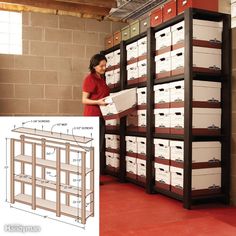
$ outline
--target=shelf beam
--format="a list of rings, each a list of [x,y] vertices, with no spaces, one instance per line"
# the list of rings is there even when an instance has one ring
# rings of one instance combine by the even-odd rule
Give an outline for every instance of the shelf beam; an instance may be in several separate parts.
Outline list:
[[[60,148],[57,148],[56,151],[56,216],[59,217],[61,216],[61,191],[60,187],[61,179],[60,180],[61,165]]]
[[[36,146],[35,142],[32,146],[32,209],[35,210],[36,208]]]
[[[15,141],[16,140],[12,139],[10,141],[10,191],[11,189],[10,194],[10,201],[13,205],[15,202],[15,182],[14,178],[15,166],[14,161],[15,151],[14,147],[15,149]]]

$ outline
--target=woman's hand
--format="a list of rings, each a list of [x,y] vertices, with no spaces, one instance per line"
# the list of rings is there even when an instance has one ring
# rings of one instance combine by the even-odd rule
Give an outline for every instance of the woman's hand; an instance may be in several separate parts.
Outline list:
[[[97,100],[98,104],[98,105],[105,106],[109,104],[107,103],[106,103],[104,98],[102,99]]]

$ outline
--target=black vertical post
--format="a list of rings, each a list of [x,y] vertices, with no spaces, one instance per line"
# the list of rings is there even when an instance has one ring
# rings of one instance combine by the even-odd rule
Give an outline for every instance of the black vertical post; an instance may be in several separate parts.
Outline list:
[[[184,68],[185,66],[184,75],[184,84],[185,88],[184,97],[185,95],[184,102],[184,159],[184,185],[183,183],[184,191],[183,202],[184,208],[190,209],[192,201],[191,197],[191,193],[192,183],[191,185],[192,177],[192,91],[193,89],[192,84],[193,72],[192,74],[193,60],[193,47],[192,43],[193,39],[193,17],[192,8],[185,11],[185,49]]]
[[[126,117],[122,117],[120,120],[120,174],[119,176],[120,182],[125,182],[126,172],[126,159],[125,161],[126,155],[126,143],[125,139],[126,133]],[[126,86],[127,80],[126,61],[126,46],[124,41],[121,41],[120,46],[120,56],[121,54],[120,61],[120,70],[121,86],[120,90],[124,90]]]
[[[154,127],[154,94],[153,87],[154,83],[155,65],[154,57],[155,43],[155,37],[154,33],[153,28],[148,28],[147,31],[147,119],[146,117],[147,121],[146,144],[146,192],[148,193],[152,193],[154,184],[154,178],[153,174],[154,166],[153,167],[154,153],[153,135]]]
[[[232,67],[231,63],[231,54],[232,56],[231,49],[231,15],[224,14],[223,17],[222,54],[222,73],[223,77],[222,84],[222,114],[221,128],[222,132],[221,131],[222,137],[222,151],[221,155],[222,161],[222,191],[224,195],[224,202],[229,205],[230,199],[230,195],[229,197],[230,189],[230,174],[231,144],[230,146],[231,140],[231,72]]]

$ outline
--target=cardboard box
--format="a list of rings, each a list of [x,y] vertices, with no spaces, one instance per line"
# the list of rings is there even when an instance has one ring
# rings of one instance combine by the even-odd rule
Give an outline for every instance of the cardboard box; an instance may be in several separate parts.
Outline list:
[[[192,170],[192,194],[193,196],[210,194],[219,193],[220,193],[221,189],[221,168],[207,168],[203,169],[196,169]],[[178,194],[183,195],[183,178],[184,170],[180,168],[172,167],[173,166],[170,167],[171,173],[171,191],[172,191]]]
[[[213,82],[203,81],[193,80],[193,106],[201,107],[220,107],[221,99],[221,83],[219,82]],[[185,106],[184,105],[184,81],[182,80],[183,81],[173,82],[169,84],[170,90],[170,95],[171,107]]]
[[[168,107],[167,109],[156,109],[154,110],[155,118],[155,132],[158,133],[164,133],[169,134],[170,132],[171,123],[170,122],[170,115]]]
[[[138,64],[138,72],[139,82],[145,82],[147,79],[147,60],[145,59],[146,60],[139,61]]]
[[[100,106],[100,108],[105,120],[110,119],[117,119],[127,115],[136,109],[137,101],[137,97],[136,92],[137,94],[137,90],[136,88],[132,88],[115,93],[105,98],[105,102],[109,104],[105,106]]]
[[[142,137],[137,137],[138,153],[138,158],[141,159],[146,159],[146,138]]]
[[[172,28],[168,27],[155,33],[156,43],[156,55],[159,55],[164,53],[172,51],[171,50],[171,29]]]
[[[114,65],[119,65],[120,63],[120,49],[119,49],[115,51],[114,52]]]
[[[177,5],[176,0],[172,0],[168,1],[168,2],[164,4],[163,11],[163,22],[165,22],[173,18],[177,15]]]
[[[195,46],[210,47],[220,48],[220,44],[222,43],[222,22],[216,22],[203,20],[193,19],[193,45]],[[184,46],[185,28],[184,21],[182,21],[177,24],[172,26],[171,28],[172,36],[172,40],[173,50],[177,49]]]
[[[110,120],[105,120],[105,124],[106,130],[114,130],[118,129],[120,122],[120,120],[114,119]]]
[[[163,6],[159,7],[153,11],[151,12],[150,17],[150,23],[151,27],[154,27],[160,25],[163,21],[163,7],[161,7]]]
[[[231,15],[232,17],[236,17],[236,2],[233,2],[231,5]]]
[[[147,110],[140,110],[136,111],[138,112],[138,131],[143,132],[147,131],[146,130],[147,118]]]
[[[126,143],[126,151],[129,156],[133,157],[137,157],[138,149],[137,137],[133,136],[127,136],[125,137]]]
[[[138,159],[137,160],[137,180],[144,183],[146,182],[146,160]]]
[[[154,88],[154,96],[155,108],[169,108],[170,104],[170,92],[169,83],[164,83],[166,84],[155,85]]]
[[[114,153],[112,165],[112,167],[117,168],[121,167],[120,166],[120,154],[116,153]]]
[[[160,163],[155,163],[155,185],[157,188],[161,188],[166,190],[170,190],[171,177],[170,168],[168,165],[158,164]]]
[[[115,69],[114,72],[113,77],[114,75],[113,82],[115,84],[121,83],[120,82],[120,69]]]
[[[107,68],[112,67],[114,64],[114,52],[110,52],[112,53],[109,53],[105,55],[107,60],[107,65],[106,63]]]
[[[171,166],[180,167],[178,168],[183,168],[184,158],[184,142],[180,141],[170,141],[170,152],[171,162]]]
[[[127,61],[130,61],[130,63],[137,62],[138,54],[138,45],[137,40],[136,42],[129,44],[126,46],[127,54]]]
[[[105,134],[105,140],[106,144],[105,147],[110,149],[119,150],[120,148],[120,136],[118,135],[109,134]]]
[[[174,75],[184,74],[184,48],[179,48],[179,49],[172,51],[171,52],[171,75],[176,76]]]
[[[170,165],[170,141],[165,139],[154,139],[155,151],[155,162],[158,163],[168,165]]]
[[[168,52],[157,56],[155,56],[156,70],[156,78],[159,79],[167,77],[170,77],[171,73],[171,54],[172,53]]]
[[[135,179],[137,178],[137,159],[132,157],[126,156],[126,176],[130,178]]]
[[[141,87],[143,88],[138,88],[137,90],[137,94],[138,98],[137,99],[138,103],[136,104],[141,105],[146,105],[147,101],[147,88],[145,87]]]
[[[132,131],[138,131],[138,113],[139,112],[135,111],[133,112],[129,114],[128,114],[126,122],[127,128],[127,130]]]
[[[108,166],[112,166],[113,162],[114,153],[110,152],[105,152],[106,164]]]
[[[221,123],[221,109],[209,108],[193,108],[193,124],[192,122],[193,131],[192,131],[194,135],[210,135],[215,136],[220,135]],[[170,110],[171,122],[171,133],[174,134],[183,134],[184,132],[184,108],[171,108]]]
[[[137,63],[133,63],[128,65],[127,66],[127,79],[128,84],[132,84],[140,82],[138,80],[139,76],[138,65]]]
[[[114,72],[112,69],[111,71],[107,71],[105,74],[106,80],[106,84],[109,86],[114,84]]]
[[[141,60],[145,58],[141,56],[145,56],[147,53],[147,37],[145,37],[140,39],[139,39],[137,43],[138,45],[138,54],[139,60]]]

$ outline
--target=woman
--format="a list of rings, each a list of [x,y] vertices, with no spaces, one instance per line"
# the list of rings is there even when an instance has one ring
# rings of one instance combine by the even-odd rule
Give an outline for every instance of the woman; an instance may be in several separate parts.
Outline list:
[[[100,106],[107,105],[104,100],[104,97],[109,96],[110,92],[105,80],[104,74],[105,74],[107,60],[105,56],[101,54],[96,54],[91,58],[89,67],[90,73],[85,79],[83,83],[82,102],[84,105],[84,116],[96,116],[100,117],[100,168],[102,171],[105,167],[104,147],[105,131],[105,127],[104,120],[101,113]]]

